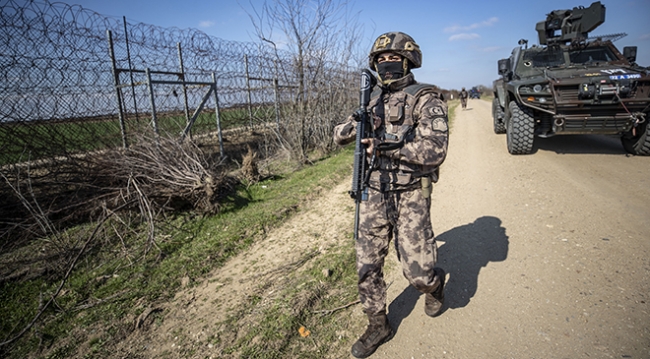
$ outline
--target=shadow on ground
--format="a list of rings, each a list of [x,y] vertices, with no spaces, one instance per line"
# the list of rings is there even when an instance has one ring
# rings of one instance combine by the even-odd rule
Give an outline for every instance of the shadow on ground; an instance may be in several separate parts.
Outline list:
[[[534,147],[533,152],[542,151],[550,151],[559,154],[603,154],[626,155],[626,152],[622,145],[620,136],[590,135],[558,135],[548,138],[542,138],[536,137],[534,141]]]
[[[489,216],[477,218],[473,223],[454,228],[437,236],[439,246],[438,266],[443,268],[448,274],[445,289],[445,303],[443,307],[443,313],[448,309],[454,309],[466,307],[477,290],[478,277],[481,269],[490,263],[503,261],[507,258],[509,243],[505,228],[501,226],[502,221],[498,218]],[[409,316],[413,310],[424,312],[422,308],[415,308],[421,293],[409,285],[390,304],[388,310],[388,317],[392,327],[397,331],[403,319]]]

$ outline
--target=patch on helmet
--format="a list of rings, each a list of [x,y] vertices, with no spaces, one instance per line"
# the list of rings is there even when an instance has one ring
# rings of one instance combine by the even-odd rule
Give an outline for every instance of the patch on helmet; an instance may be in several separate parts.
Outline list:
[[[434,106],[429,108],[429,111],[432,116],[444,116],[445,114],[445,113],[442,107],[438,106]]]
[[[387,36],[384,34],[377,39],[374,46],[376,50],[383,49],[387,47],[391,42],[391,39]]]
[[[415,42],[407,41],[404,47],[405,50],[408,51],[420,51],[419,47]]]
[[[443,118],[437,117],[439,118],[435,118],[432,125],[434,130],[437,131],[445,132],[448,130],[447,121]]]

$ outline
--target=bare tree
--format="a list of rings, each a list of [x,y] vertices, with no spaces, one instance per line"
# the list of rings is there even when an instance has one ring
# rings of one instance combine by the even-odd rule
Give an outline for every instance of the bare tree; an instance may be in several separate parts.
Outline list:
[[[339,2],[331,0],[274,0],[264,3],[258,10],[251,3],[252,11],[249,15],[257,36],[260,40],[273,46],[277,53],[279,48],[291,52],[293,60],[291,64],[282,64],[278,55],[278,71],[287,82],[295,84],[291,115],[284,118],[288,132],[283,134],[284,142],[289,144],[298,160],[302,162],[307,160],[308,151],[318,148],[326,148],[330,138],[329,133],[324,137],[323,124],[327,132],[331,131],[332,124],[342,112],[349,111],[349,99],[341,91],[349,95],[355,94],[352,90],[349,81],[351,73],[348,68],[352,65],[358,65],[358,45],[362,33],[355,19],[358,14],[349,15],[347,1]],[[325,105],[338,107],[334,112],[331,107],[324,110]]]

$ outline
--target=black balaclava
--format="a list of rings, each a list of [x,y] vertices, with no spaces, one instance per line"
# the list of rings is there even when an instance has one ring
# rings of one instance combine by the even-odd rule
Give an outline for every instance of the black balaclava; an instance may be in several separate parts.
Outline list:
[[[395,80],[402,77],[404,74],[403,65],[401,61],[399,62],[386,62],[378,63],[377,66],[378,73],[383,80]]]
[[[376,63],[377,72],[383,84],[386,85],[394,81],[399,79],[408,73],[408,60],[403,58],[403,61],[393,62],[388,61],[380,63]]]

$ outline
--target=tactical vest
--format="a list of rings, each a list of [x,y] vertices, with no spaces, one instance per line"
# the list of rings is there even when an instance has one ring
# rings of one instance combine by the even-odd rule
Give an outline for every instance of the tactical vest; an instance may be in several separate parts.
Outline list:
[[[375,134],[383,143],[399,143],[413,138],[415,128],[421,115],[416,107],[418,99],[425,94],[431,94],[436,97],[440,98],[434,86],[428,84],[416,83],[407,86],[400,91],[389,93],[382,93],[381,88],[377,88],[371,93],[370,110],[373,116],[379,116],[384,118],[384,125],[382,130]],[[383,188],[388,187],[388,190],[420,186],[420,179],[424,177],[436,182],[438,178],[438,168],[405,163],[388,153],[380,157],[379,166],[380,171],[374,171],[371,175],[371,181],[376,184],[381,183]]]

